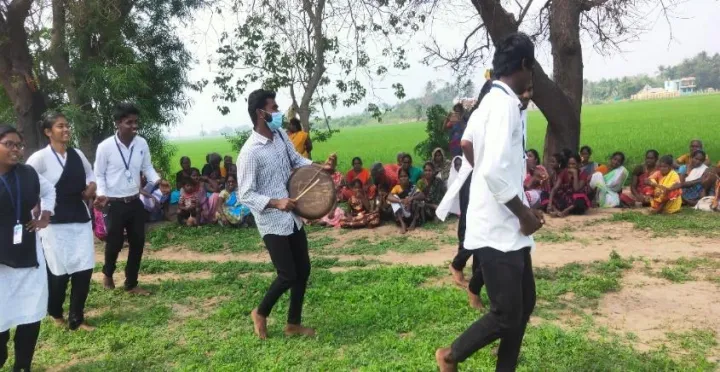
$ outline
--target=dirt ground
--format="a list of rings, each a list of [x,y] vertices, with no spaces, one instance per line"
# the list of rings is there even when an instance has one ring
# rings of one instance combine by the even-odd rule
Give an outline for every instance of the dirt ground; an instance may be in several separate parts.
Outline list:
[[[636,263],[635,267],[624,274],[620,291],[607,294],[601,299],[597,308],[588,310],[596,323],[620,334],[634,334],[633,346],[641,350],[648,350],[669,342],[668,333],[679,333],[697,330],[709,330],[714,332],[716,340],[720,343],[720,282],[709,280],[709,276],[720,277],[720,271],[708,273],[706,277],[679,283],[653,276]],[[717,240],[681,235],[658,238],[648,232],[636,230],[630,223],[613,223],[606,221],[609,212],[597,211],[590,216],[570,217],[561,220],[548,218],[545,226],[539,235],[548,234],[561,238],[549,239],[539,238],[533,257],[534,267],[558,267],[572,262],[587,263],[599,260],[607,260],[612,250],[626,258],[631,257],[640,258],[655,265],[680,258],[707,258],[720,261],[720,245]],[[342,247],[352,241],[363,238],[373,241],[398,235],[396,227],[388,225],[372,230],[341,231],[337,230],[325,230],[322,235],[333,237],[335,241],[323,256],[337,258],[341,261],[372,259],[388,264],[417,265],[447,265],[458,249],[454,239],[456,223],[448,224],[446,231],[418,230],[409,233],[410,237],[437,242],[439,249],[421,253],[409,254],[390,251],[380,255],[333,255],[332,248]],[[229,261],[270,262],[267,252],[242,254],[222,253],[205,254],[191,251],[182,247],[171,247],[161,250],[145,250],[145,257],[173,261],[205,261],[224,262]],[[164,280],[203,279],[212,276],[208,271],[190,274],[168,274],[142,275],[140,280],[158,283]],[[434,281],[428,285],[453,286],[449,277]],[[716,346],[707,359],[718,360],[720,348]],[[104,261],[100,245],[95,255],[98,262]],[[123,274],[119,271],[114,280],[122,284]],[[352,268],[337,267],[332,272],[342,272]],[[92,277],[100,282],[103,274],[97,273]],[[126,258],[127,250],[122,251],[120,261]]]

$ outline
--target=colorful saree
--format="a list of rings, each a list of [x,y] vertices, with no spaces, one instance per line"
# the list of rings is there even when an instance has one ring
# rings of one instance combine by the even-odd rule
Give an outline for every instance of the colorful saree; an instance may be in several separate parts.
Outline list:
[[[308,138],[308,134],[302,130],[294,133],[288,133],[289,138],[297,152],[306,158],[310,158],[306,148],[306,142]]]
[[[592,175],[589,185],[596,193],[595,198],[599,206],[603,208],[611,208],[620,206],[620,195],[623,186],[629,174],[626,168],[621,166],[610,171],[604,175],[599,171]]]
[[[237,202],[237,196],[236,192],[230,192],[224,190],[218,194],[218,199],[221,204],[217,209],[216,218],[220,225],[237,226],[241,225],[246,222],[247,218],[252,214],[249,208]]]
[[[650,206],[655,210],[660,210],[661,207],[664,213],[665,212],[670,214],[678,212],[682,205],[682,190],[678,189],[670,191],[667,191],[661,188],[655,188],[655,192]],[[669,188],[680,182],[680,177],[673,169],[664,177],[659,170],[654,173],[648,178],[653,184]]]

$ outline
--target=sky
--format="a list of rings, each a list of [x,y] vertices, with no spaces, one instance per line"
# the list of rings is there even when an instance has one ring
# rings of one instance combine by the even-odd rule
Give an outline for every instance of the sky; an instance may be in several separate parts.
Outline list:
[[[720,53],[720,8],[720,0],[686,0],[674,9],[669,23],[652,5],[640,10],[647,29],[638,39],[622,44],[621,51],[604,55],[593,49],[592,44],[587,38],[583,40],[584,75],[586,79],[595,80],[641,74],[654,75],[659,65],[674,65],[704,50],[711,54]],[[213,61],[218,57],[215,53],[219,32],[230,31],[237,25],[237,17],[207,13],[199,14],[192,23],[183,28],[182,36],[198,62],[189,74],[191,81],[207,79],[211,82],[202,93],[189,91],[188,95],[193,103],[186,112],[180,114],[180,122],[166,133],[171,137],[190,137],[199,135],[202,128],[207,132],[227,127],[249,126],[247,107],[243,100],[230,104],[231,112],[223,116],[216,108],[218,104],[211,99],[216,90],[211,83],[217,71]],[[455,77],[449,68],[423,65],[420,60],[426,55],[422,47],[435,39],[449,49],[460,47],[465,36],[477,23],[477,18],[468,15],[464,19],[457,14],[477,15],[467,0],[447,0],[442,8],[438,9],[433,19],[406,45],[410,69],[399,72],[394,71],[383,81],[373,83],[377,88],[366,102],[350,108],[339,107],[328,114],[334,117],[361,112],[369,102],[394,104],[398,102],[388,85],[398,81],[404,85],[407,98],[422,96],[427,80],[454,82]],[[553,71],[549,45],[540,44],[536,52],[539,61],[548,73]],[[280,108],[289,106],[290,100],[288,93],[280,91],[277,98]],[[481,82],[486,66],[477,66],[471,78],[477,83]],[[258,87],[249,86],[248,92]],[[512,7],[509,11],[517,13]]]

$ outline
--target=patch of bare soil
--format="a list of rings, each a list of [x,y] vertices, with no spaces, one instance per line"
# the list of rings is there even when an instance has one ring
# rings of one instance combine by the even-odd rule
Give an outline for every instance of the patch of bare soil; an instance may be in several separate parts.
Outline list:
[[[668,341],[667,332],[682,333],[698,329],[713,331],[720,342],[720,287],[712,283],[701,281],[696,282],[674,283],[661,279],[649,277],[634,269],[623,278],[623,289],[618,292],[606,295],[600,302],[595,319],[597,323],[619,332],[631,332],[638,336],[638,349],[650,349]]]
[[[201,271],[181,274],[175,273],[149,274],[143,274],[141,270],[139,280],[142,283],[149,283],[156,284],[165,281],[176,281],[199,280],[204,280],[212,278],[212,272],[206,271]],[[125,280],[125,275],[123,271],[117,271],[113,277],[116,287],[121,287]],[[92,279],[97,282],[102,283],[104,275],[102,272],[97,272],[93,274]]]

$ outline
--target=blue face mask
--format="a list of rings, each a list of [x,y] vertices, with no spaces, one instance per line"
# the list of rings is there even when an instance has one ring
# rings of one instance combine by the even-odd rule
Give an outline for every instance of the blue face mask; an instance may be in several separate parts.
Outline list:
[[[272,118],[271,121],[267,122],[269,129],[273,131],[278,130],[282,128],[283,120],[282,121],[283,115],[281,112],[275,112],[271,114]]]

